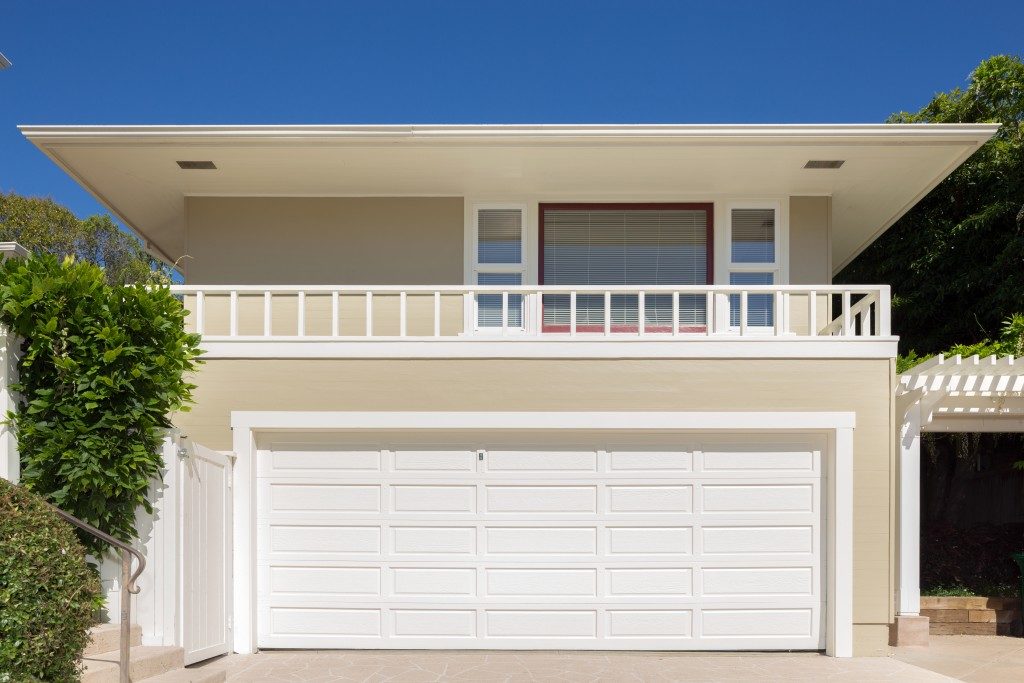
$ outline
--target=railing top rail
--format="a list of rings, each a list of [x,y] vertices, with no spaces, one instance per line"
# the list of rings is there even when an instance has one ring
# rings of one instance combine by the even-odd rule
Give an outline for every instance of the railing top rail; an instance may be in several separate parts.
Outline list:
[[[137,568],[130,576],[127,582],[127,588],[130,593],[136,594],[140,591],[136,582],[144,570],[146,563],[144,556],[136,549],[104,532],[92,525],[49,503],[47,503],[62,519],[107,543],[129,553],[136,559],[138,564]]]
[[[229,294],[233,292],[240,294],[293,294],[304,292],[308,294],[337,292],[357,294],[374,293],[416,293],[431,294],[435,292],[456,294],[473,293],[571,293],[620,293],[627,294],[643,292],[687,293],[702,294],[710,292],[727,294],[744,292],[765,293],[783,292],[807,294],[812,292],[823,295],[835,293],[870,294],[889,290],[889,285],[618,285],[509,285],[505,286],[483,285],[384,285],[376,286],[330,285],[204,285],[184,284],[171,286],[172,292],[186,294],[202,292],[207,293]]]

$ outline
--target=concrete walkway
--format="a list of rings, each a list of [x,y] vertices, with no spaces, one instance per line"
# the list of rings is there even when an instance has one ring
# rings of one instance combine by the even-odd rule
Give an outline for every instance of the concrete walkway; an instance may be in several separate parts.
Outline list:
[[[848,681],[852,682],[887,681],[893,682],[948,681],[947,677],[894,658],[835,659],[812,653],[671,653],[589,652],[345,651],[268,651],[253,655],[233,655],[217,659],[197,667],[200,671],[225,670],[228,681],[336,682],[355,681],[399,683],[420,683],[442,681],[458,681],[478,683],[563,682],[730,681]]]
[[[985,682],[1024,681],[1024,638],[997,636],[931,636],[929,648],[894,648],[894,657],[905,663],[913,665],[963,681],[974,682]]]

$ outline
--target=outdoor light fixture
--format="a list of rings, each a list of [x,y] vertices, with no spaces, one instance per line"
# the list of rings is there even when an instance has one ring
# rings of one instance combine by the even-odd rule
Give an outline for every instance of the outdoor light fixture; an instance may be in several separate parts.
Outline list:
[[[839,169],[845,162],[845,160],[808,160],[803,168],[807,169]]]
[[[183,170],[214,170],[217,168],[213,161],[206,160],[179,160],[175,163]]]

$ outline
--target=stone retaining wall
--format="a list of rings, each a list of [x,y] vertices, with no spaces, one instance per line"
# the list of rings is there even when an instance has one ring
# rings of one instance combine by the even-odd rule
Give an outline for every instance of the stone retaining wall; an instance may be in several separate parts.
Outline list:
[[[1020,602],[1017,598],[979,597],[931,597],[921,596],[921,615],[929,617],[929,629],[931,635],[1008,635],[1019,636],[1022,632]]]

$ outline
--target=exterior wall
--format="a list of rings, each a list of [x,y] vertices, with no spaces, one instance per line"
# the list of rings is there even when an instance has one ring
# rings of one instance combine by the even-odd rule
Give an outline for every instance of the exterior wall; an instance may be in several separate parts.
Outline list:
[[[790,197],[789,213],[790,245],[790,284],[802,285],[832,283],[831,248],[830,244],[831,228],[831,198],[818,196],[810,197],[795,197]]]
[[[186,200],[187,225],[186,258],[183,263],[186,282],[193,284],[256,284],[457,285],[463,284],[463,243],[464,219],[462,197],[307,198],[227,197],[191,197]]]
[[[175,422],[193,441],[218,450],[231,450],[230,414],[232,410],[531,411],[629,410],[690,411],[855,411],[857,421],[854,436],[854,642],[856,655],[881,655],[886,651],[887,627],[892,615],[892,409],[892,368],[890,360],[696,360],[549,360],[545,359],[333,360],[212,360],[203,365],[197,377],[196,405],[192,412],[176,415]]]

